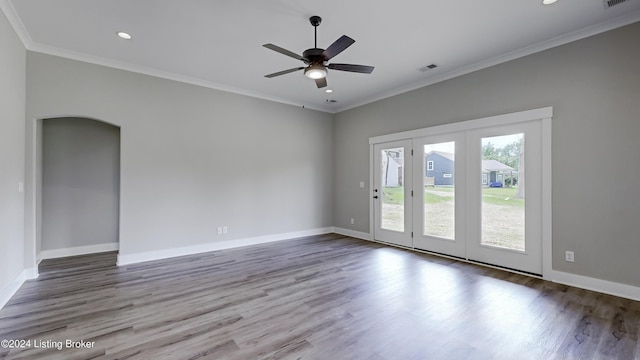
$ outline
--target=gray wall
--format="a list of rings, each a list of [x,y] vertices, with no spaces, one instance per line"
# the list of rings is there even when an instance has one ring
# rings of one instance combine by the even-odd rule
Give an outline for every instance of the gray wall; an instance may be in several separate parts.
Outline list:
[[[369,193],[358,188],[358,183],[369,179],[368,137],[541,107],[554,106],[552,131],[553,161],[553,269],[640,287],[640,220],[640,189],[637,184],[640,177],[640,72],[637,67],[640,56],[640,22],[628,26],[380,101],[335,115],[334,124],[335,162],[335,226],[369,233]],[[575,250],[576,263],[568,263],[563,260],[564,250]],[[356,219],[355,226],[348,223],[351,217]]]
[[[26,228],[22,226],[24,198],[16,189],[25,172],[30,180],[37,165],[37,119],[65,116],[79,116],[95,118],[121,126],[121,253],[134,253],[232,239],[316,228],[334,225],[368,233],[368,190],[357,187],[360,181],[369,182],[368,137],[546,106],[554,106],[553,139],[553,267],[558,270],[639,286],[640,265],[636,258],[640,251],[640,193],[638,189],[640,138],[640,75],[638,69],[640,24],[635,24],[345,112],[331,115],[27,51],[27,150],[25,167],[25,51],[4,16],[0,18],[0,248],[0,289],[4,289],[23,268],[33,266],[37,225],[35,184],[27,183]],[[564,250],[575,250],[576,262],[572,264],[562,261]],[[215,232],[218,225],[229,225],[231,232],[223,237]],[[601,179],[593,174],[610,174]],[[348,224],[352,216],[357,224]]]
[[[59,118],[43,120],[42,197],[42,250],[52,250],[94,245],[117,243],[119,229],[120,129],[112,125],[88,119],[76,118]]]
[[[24,181],[25,147],[25,127],[24,123],[25,109],[25,62],[26,52],[24,47],[10,25],[2,11],[0,11],[0,293],[24,270],[24,193],[18,192],[18,183]]]
[[[27,52],[27,119],[68,116],[93,118],[119,126],[121,130],[120,237],[120,253],[125,255],[228,240],[322,228],[332,226],[333,170],[332,115],[148,76],[32,52]],[[229,226],[229,234],[217,235],[217,226]]]

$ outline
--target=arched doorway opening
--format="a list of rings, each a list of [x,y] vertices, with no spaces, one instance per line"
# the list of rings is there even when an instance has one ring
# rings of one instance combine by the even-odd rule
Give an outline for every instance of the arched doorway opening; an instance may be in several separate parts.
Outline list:
[[[41,170],[39,198],[40,233],[36,251],[39,260],[119,250],[120,168],[120,128],[102,121],[78,117],[44,118],[41,123]]]

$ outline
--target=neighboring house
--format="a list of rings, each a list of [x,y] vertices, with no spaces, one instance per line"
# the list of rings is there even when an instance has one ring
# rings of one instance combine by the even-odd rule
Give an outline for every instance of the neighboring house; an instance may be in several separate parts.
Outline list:
[[[515,169],[500,162],[496,160],[482,160],[482,186],[488,186],[492,183],[498,182],[504,185],[505,173],[510,173],[513,178],[513,172],[518,172]]]
[[[445,185],[454,185],[454,178],[455,156],[453,153],[442,152],[438,151],[431,151],[425,155],[425,175],[429,180],[427,184],[436,186]]]
[[[425,184],[437,186],[448,185],[454,185],[455,177],[454,178],[455,155],[451,153],[437,151],[433,151],[425,154]],[[513,175],[517,170],[496,160],[482,160],[482,186],[488,186],[492,183],[498,182],[504,184],[506,174]]]
[[[403,186],[403,175],[404,157],[402,151],[386,150],[386,156],[382,156],[382,172],[383,186],[396,187]]]

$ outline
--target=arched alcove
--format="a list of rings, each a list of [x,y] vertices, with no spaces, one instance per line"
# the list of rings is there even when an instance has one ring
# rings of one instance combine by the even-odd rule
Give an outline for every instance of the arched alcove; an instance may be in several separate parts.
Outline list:
[[[102,121],[80,117],[58,117],[43,119],[41,123],[41,167],[39,212],[40,216],[40,233],[37,251],[40,259],[60,257],[117,250],[119,245],[120,168],[120,128]]]

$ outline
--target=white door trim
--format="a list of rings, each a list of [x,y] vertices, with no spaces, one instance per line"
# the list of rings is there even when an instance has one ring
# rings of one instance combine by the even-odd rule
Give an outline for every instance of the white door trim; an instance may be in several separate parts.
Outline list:
[[[465,131],[492,126],[505,125],[533,120],[550,119],[553,117],[553,107],[545,107],[536,109],[529,110],[505,114],[452,123],[413,130],[372,137],[369,140],[369,144],[374,144],[399,140],[416,138],[435,135],[452,132]]]

